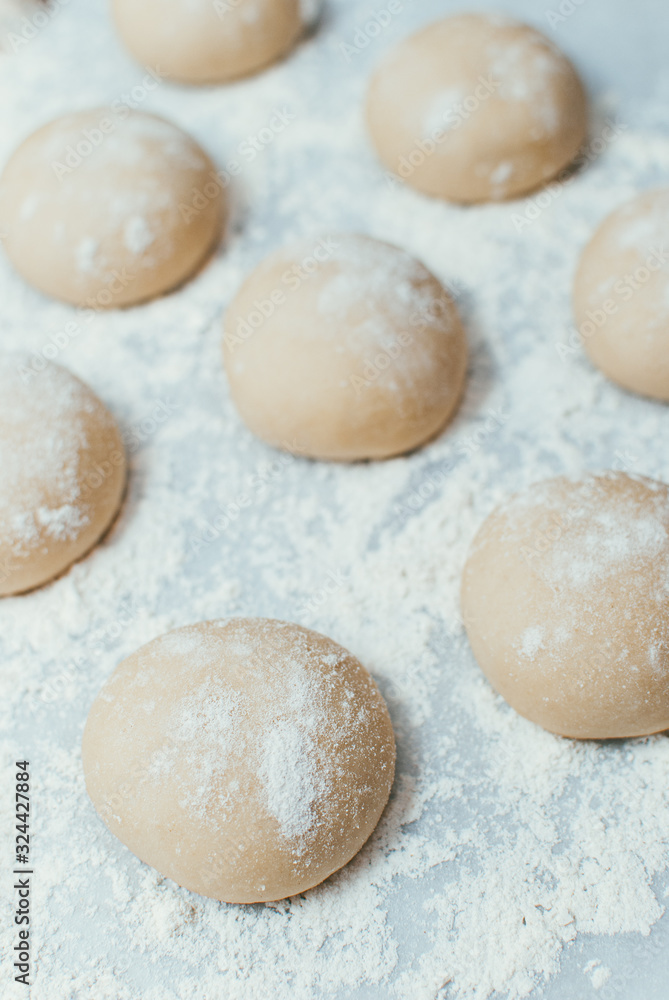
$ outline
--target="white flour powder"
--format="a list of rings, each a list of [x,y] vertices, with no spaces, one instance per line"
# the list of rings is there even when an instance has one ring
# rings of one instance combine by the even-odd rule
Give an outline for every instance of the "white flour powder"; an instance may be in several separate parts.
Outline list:
[[[362,12],[335,0],[315,37],[275,69],[226,88],[181,88],[164,83],[141,99],[142,76],[115,40],[104,0],[70,0],[27,45],[0,54],[0,163],[35,127],[60,114],[127,98],[191,131],[220,167],[239,159],[229,235],[215,258],[185,289],[143,307],[86,318],[29,290],[0,259],[2,346],[50,353],[86,380],[120,419],[131,460],[129,495],[112,532],[93,554],[48,588],[0,603],[0,718],[4,783],[0,816],[5,872],[12,845],[10,786],[14,760],[29,757],[33,776],[33,1000],[304,1000],[330,996],[348,1000],[475,1000],[524,997],[578,1000],[664,995],[667,980],[642,978],[667,959],[666,873],[669,832],[669,740],[664,736],[598,745],[558,739],[517,716],[492,693],[473,660],[458,620],[459,577],[469,542],[485,515],[506,495],[543,476],[612,467],[669,480],[666,407],[623,393],[592,369],[571,335],[569,289],[578,253],[601,218],[631,195],[669,177],[669,136],[661,131],[666,102],[627,119],[615,140],[566,186],[513,203],[464,209],[427,199],[385,179],[365,140],[361,112],[364,80],[385,47],[444,10],[407,7],[381,36],[346,61],[338,43],[351,43]],[[232,907],[190,894],[138,862],[100,823],[84,791],[78,747],[88,707],[119,659],[173,626],[237,613],[297,620],[331,635],[371,669],[390,706],[398,740],[398,775],[389,807],[371,841],[347,868],[307,895],[271,905]],[[453,425],[420,452],[390,461],[349,466],[286,459],[252,438],[233,412],[222,370],[220,317],[245,275],[269,252],[289,241],[351,229],[406,247],[456,292],[472,351],[467,395]],[[5,954],[14,945],[8,874],[0,932]],[[25,987],[10,983],[7,959],[1,968],[3,998],[26,997]],[[522,640],[528,656],[543,638],[536,631]],[[605,111],[595,109],[592,132],[600,135]]]

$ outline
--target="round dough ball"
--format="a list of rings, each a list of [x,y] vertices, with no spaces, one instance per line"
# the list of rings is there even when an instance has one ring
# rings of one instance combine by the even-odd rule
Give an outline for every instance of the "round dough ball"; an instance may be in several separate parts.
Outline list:
[[[462,609],[471,645],[481,668],[497,691],[522,715],[556,733],[575,738],[600,739],[639,736],[669,729],[669,487],[662,483],[617,471],[575,480],[561,477],[541,482],[509,499],[488,517],[473,542],[463,575]]]
[[[545,36],[529,26],[495,15],[463,14],[432,24],[398,45],[383,62],[372,79],[367,98],[367,125],[380,159],[391,172],[421,192],[461,203],[511,198],[530,191],[550,179],[573,160],[586,137],[587,113],[584,89],[571,63]]]
[[[593,363],[618,384],[637,393],[669,402],[669,252],[665,246],[669,228],[669,188],[648,192],[630,201],[614,212],[602,223],[583,252],[576,275],[574,287],[574,313],[582,341]]]
[[[435,435],[453,414],[462,394],[466,368],[466,340],[454,304],[442,285],[420,262],[396,247],[357,235],[339,235],[275,252],[247,278],[225,317],[224,355],[233,400],[250,429],[270,444],[311,457],[338,460],[382,458],[411,450]]]
[[[213,163],[195,141],[175,126],[153,115],[132,113],[123,118],[106,108],[72,114],[48,124],[30,136],[11,157],[0,180],[0,224],[8,235],[4,242],[8,256],[21,275],[44,293],[80,306],[96,309],[125,306],[156,296],[183,282],[206,257],[220,233],[224,201],[222,185],[217,179]]]
[[[50,364],[37,373],[23,355],[0,356],[0,596],[20,593],[47,583],[88,552],[109,527],[120,506],[126,479],[125,451],[117,425],[108,410],[86,385],[62,367]]]
[[[277,60],[292,48],[301,34],[315,19],[317,5],[311,0],[142,0],[113,0],[113,11],[118,29],[125,43],[136,59],[144,65],[157,68],[161,74],[183,82],[196,84],[227,81],[256,72]]]
[[[119,665],[91,708],[83,738],[83,761],[87,788],[96,809],[111,831],[141,859],[189,890],[229,902],[248,903],[280,899],[312,888],[347,863],[361,848],[374,829],[387,802],[394,776],[394,736],[386,706],[371,676],[350,653],[326,637],[296,625],[268,619],[235,619],[200,623],[177,629],[149,643]]]

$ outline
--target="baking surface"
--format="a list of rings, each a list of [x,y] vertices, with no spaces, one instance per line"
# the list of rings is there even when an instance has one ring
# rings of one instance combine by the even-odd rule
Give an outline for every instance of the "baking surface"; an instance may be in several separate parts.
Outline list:
[[[329,1],[317,32],[286,61],[257,77],[227,87],[187,88],[156,82],[124,55],[102,0],[60,3],[24,46],[0,53],[0,164],[33,129],[66,111],[127,101],[164,116],[191,132],[221,167],[236,158],[244,167],[230,188],[234,210],[230,232],[215,257],[185,288],[146,306],[87,318],[28,289],[0,256],[0,334],[3,346],[52,356],[88,382],[121,421],[131,465],[127,500],[105,543],[57,582],[35,593],[0,602],[0,728],[5,789],[0,806],[4,857],[11,857],[13,760],[31,759],[33,810],[35,1000],[201,1000],[332,997],[359,1000],[531,997],[535,1000],[664,1000],[669,973],[668,861],[669,833],[669,742],[666,737],[582,745],[551,736],[517,716],[492,693],[474,662],[458,618],[459,577],[469,542],[484,516],[509,492],[548,475],[615,467],[669,481],[667,407],[619,391],[589,365],[571,329],[569,291],[578,254],[597,222],[628,197],[669,178],[665,13],[658,2],[508,3],[496,7],[536,23],[575,59],[593,98],[589,162],[567,184],[516,202],[463,209],[424,198],[384,177],[366,139],[360,110],[365,82],[384,50],[437,16],[478,5],[406,0],[384,29],[365,28],[384,6]],[[346,646],[371,670],[388,702],[398,740],[398,774],[391,803],[376,833],[350,866],[311,893],[270,906],[231,907],[187,893],[138,862],[101,824],[85,794],[78,747],[87,711],[103,681],[121,658],[171,627],[234,614],[274,616],[314,627]],[[274,452],[248,434],[230,403],[221,362],[221,315],[245,276],[269,251],[296,238],[317,240],[347,229],[367,232],[413,251],[454,292],[472,348],[467,394],[455,421],[433,442],[413,455],[386,462],[345,466],[311,462]],[[6,869],[1,940],[11,950],[13,899]],[[2,997],[25,996],[3,963]]]

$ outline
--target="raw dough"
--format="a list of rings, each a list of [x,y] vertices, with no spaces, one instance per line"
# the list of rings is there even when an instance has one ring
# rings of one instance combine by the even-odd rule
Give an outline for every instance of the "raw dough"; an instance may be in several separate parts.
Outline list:
[[[133,55],[145,66],[158,67],[163,75],[188,83],[223,82],[256,72],[278,59],[290,50],[308,25],[315,19],[315,3],[304,0],[141,0],[113,0],[113,12],[120,34]]]
[[[0,356],[0,596],[21,593],[50,581],[87,552],[108,528],[120,505],[126,478],[126,456],[117,425],[108,410],[86,385],[60,366],[50,364],[36,373],[25,356],[8,354]]]
[[[669,230],[669,189],[665,188],[644,193],[620,207],[602,223],[583,252],[576,275],[574,290],[574,311],[580,337],[591,359],[605,374],[624,387],[638,393],[669,402],[669,248],[666,243]]]
[[[442,285],[422,264],[402,250],[364,236],[338,235],[276,252],[264,261],[245,282],[225,317],[224,353],[232,396],[244,420],[258,436],[278,447],[317,458],[343,460],[387,457],[413,449],[435,435],[453,414],[463,390],[466,366],[466,341],[454,304]]]
[[[23,277],[48,295],[95,309],[122,306],[148,299],[178,285],[196,270],[220,233],[224,196],[211,160],[189,136],[163,119],[120,107],[115,114],[107,108],[81,112],[53,121],[28,137],[10,158],[0,181],[0,226],[9,234],[4,242],[10,260]]]
[[[367,124],[379,157],[392,173],[421,192],[460,202],[474,202],[515,197],[541,185],[573,160],[586,136],[586,102],[583,87],[571,63],[547,38],[529,26],[495,15],[463,14],[432,24],[398,45],[383,62],[372,79],[367,98]]]
[[[488,517],[474,541],[465,566],[462,591],[463,616],[474,652],[489,681],[518,712],[555,733],[578,738],[610,738],[640,736],[669,728],[669,487],[662,483],[617,471],[578,479],[558,478],[540,482],[507,501]]]
[[[235,619],[200,623],[178,629],[149,643],[119,665],[91,708],[83,738],[83,762],[88,792],[105,823],[138,857],[189,890],[236,904],[275,900],[312,888],[348,862],[361,848],[374,829],[385,806],[393,782],[395,754],[393,730],[384,701],[370,675],[352,655],[325,636],[296,625],[265,619]]]

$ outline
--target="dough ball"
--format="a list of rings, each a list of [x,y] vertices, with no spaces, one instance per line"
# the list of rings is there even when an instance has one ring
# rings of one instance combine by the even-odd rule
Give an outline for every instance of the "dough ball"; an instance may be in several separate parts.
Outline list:
[[[390,171],[421,192],[459,202],[475,202],[511,198],[529,191],[550,179],[573,160],[586,137],[587,120],[586,99],[581,82],[569,60],[544,36],[529,26],[495,15],[463,14],[434,23],[401,43],[383,62],[372,79],[367,98],[367,123],[377,154]]]
[[[574,290],[574,307],[576,322],[584,345],[593,363],[612,379],[628,390],[669,402],[669,251],[665,245],[669,228],[669,188],[648,192],[630,201],[614,212],[603,222],[583,252],[576,275]]]
[[[125,43],[137,60],[147,67],[158,67],[161,74],[188,83],[224,82],[256,72],[277,60],[291,49],[305,29],[315,19],[318,5],[311,0],[142,0],[113,0],[113,11],[118,29]]]
[[[497,691],[522,715],[556,733],[575,738],[611,738],[639,736],[669,729],[669,487],[662,483],[617,471],[579,479],[557,478],[538,483],[509,499],[488,517],[473,542],[463,575],[462,609],[471,645],[481,668]]]
[[[4,244],[9,258],[23,277],[44,293],[75,304],[96,309],[124,306],[154,297],[185,281],[204,259],[220,233],[224,195],[212,161],[191,138],[175,126],[153,115],[133,113],[124,118],[106,108],[76,113],[47,124],[29,137],[11,157],[0,180],[0,225],[8,234]]]
[[[422,264],[402,250],[364,236],[338,235],[276,252],[264,261],[245,282],[225,317],[224,355],[232,396],[241,415],[252,431],[272,445],[313,457],[338,460],[381,458],[409,451],[435,435],[453,414],[462,393],[466,367],[466,341],[454,304],[441,284]]]
[[[120,506],[126,480],[126,458],[119,430],[109,411],[85,384],[60,366],[50,364],[38,373],[31,368],[29,359],[21,355],[0,355],[0,596],[21,593],[50,581],[91,549],[112,522]]]
[[[381,816],[393,783],[395,754],[393,732],[386,706],[371,676],[352,655],[325,636],[293,624],[264,619],[233,619],[200,623],[175,630],[149,643],[120,664],[91,708],[83,738],[83,761],[88,793],[106,825],[138,857],[189,890],[229,902],[248,903],[280,899],[312,888],[343,866],[362,848]]]

